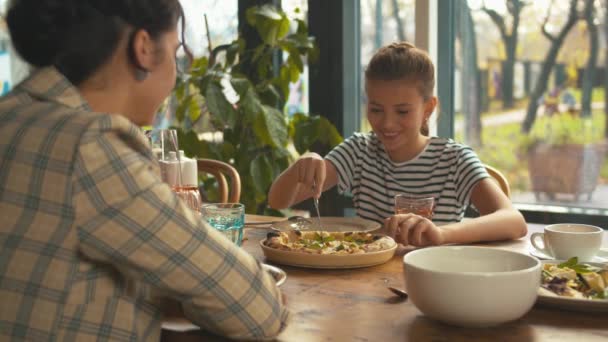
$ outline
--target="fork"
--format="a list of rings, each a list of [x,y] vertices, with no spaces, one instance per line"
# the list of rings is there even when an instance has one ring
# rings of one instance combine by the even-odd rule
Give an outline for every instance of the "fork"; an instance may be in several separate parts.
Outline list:
[[[313,196],[313,201],[316,211],[317,217],[317,221],[318,227],[320,230],[321,225],[321,221],[319,209],[319,202],[318,198],[314,197]],[[313,183],[313,191],[316,187],[316,183]]]

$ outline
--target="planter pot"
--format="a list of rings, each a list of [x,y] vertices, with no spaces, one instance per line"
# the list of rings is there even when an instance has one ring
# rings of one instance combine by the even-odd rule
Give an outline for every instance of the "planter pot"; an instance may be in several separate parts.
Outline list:
[[[528,168],[533,191],[538,201],[541,193],[545,193],[550,199],[554,199],[556,194],[568,194],[573,196],[576,202],[580,195],[586,195],[590,200],[598,181],[600,172],[607,150],[607,144],[604,142],[584,145],[571,144],[561,145],[551,145],[540,143],[532,146],[528,152]]]

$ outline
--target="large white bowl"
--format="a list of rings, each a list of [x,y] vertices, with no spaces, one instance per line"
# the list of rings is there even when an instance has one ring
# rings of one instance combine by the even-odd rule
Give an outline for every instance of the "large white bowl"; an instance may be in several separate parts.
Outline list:
[[[530,310],[537,298],[537,292],[540,286],[541,262],[535,258],[524,254],[492,248],[467,246],[441,246],[412,251],[404,256],[405,285],[410,298],[414,305],[427,316],[449,324],[470,327],[485,327],[518,319]]]

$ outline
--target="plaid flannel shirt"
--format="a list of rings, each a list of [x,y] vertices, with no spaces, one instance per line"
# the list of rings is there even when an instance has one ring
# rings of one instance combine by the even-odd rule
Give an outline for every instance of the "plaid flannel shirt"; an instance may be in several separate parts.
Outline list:
[[[0,101],[0,340],[67,341],[146,341],[159,339],[163,297],[179,300],[188,318],[205,329],[234,338],[263,339],[275,337],[286,324],[289,314],[281,303],[279,290],[272,279],[254,258],[212,229],[181,202],[161,180],[147,140],[139,129],[122,116],[93,113],[75,88],[55,68],[42,68]]]

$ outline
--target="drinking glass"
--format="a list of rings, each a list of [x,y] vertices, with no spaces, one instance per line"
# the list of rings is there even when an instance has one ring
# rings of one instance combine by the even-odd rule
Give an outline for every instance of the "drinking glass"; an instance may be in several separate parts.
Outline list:
[[[222,233],[230,240],[239,246],[241,246],[243,237],[243,232],[245,213],[245,208],[243,204],[239,203],[215,203],[211,204],[203,204],[201,207],[201,213],[203,218],[214,228]]]
[[[402,214],[411,213],[422,216],[430,220],[432,219],[434,209],[435,205],[435,201],[434,197],[415,196],[404,194],[399,194],[395,196],[395,214]]]

